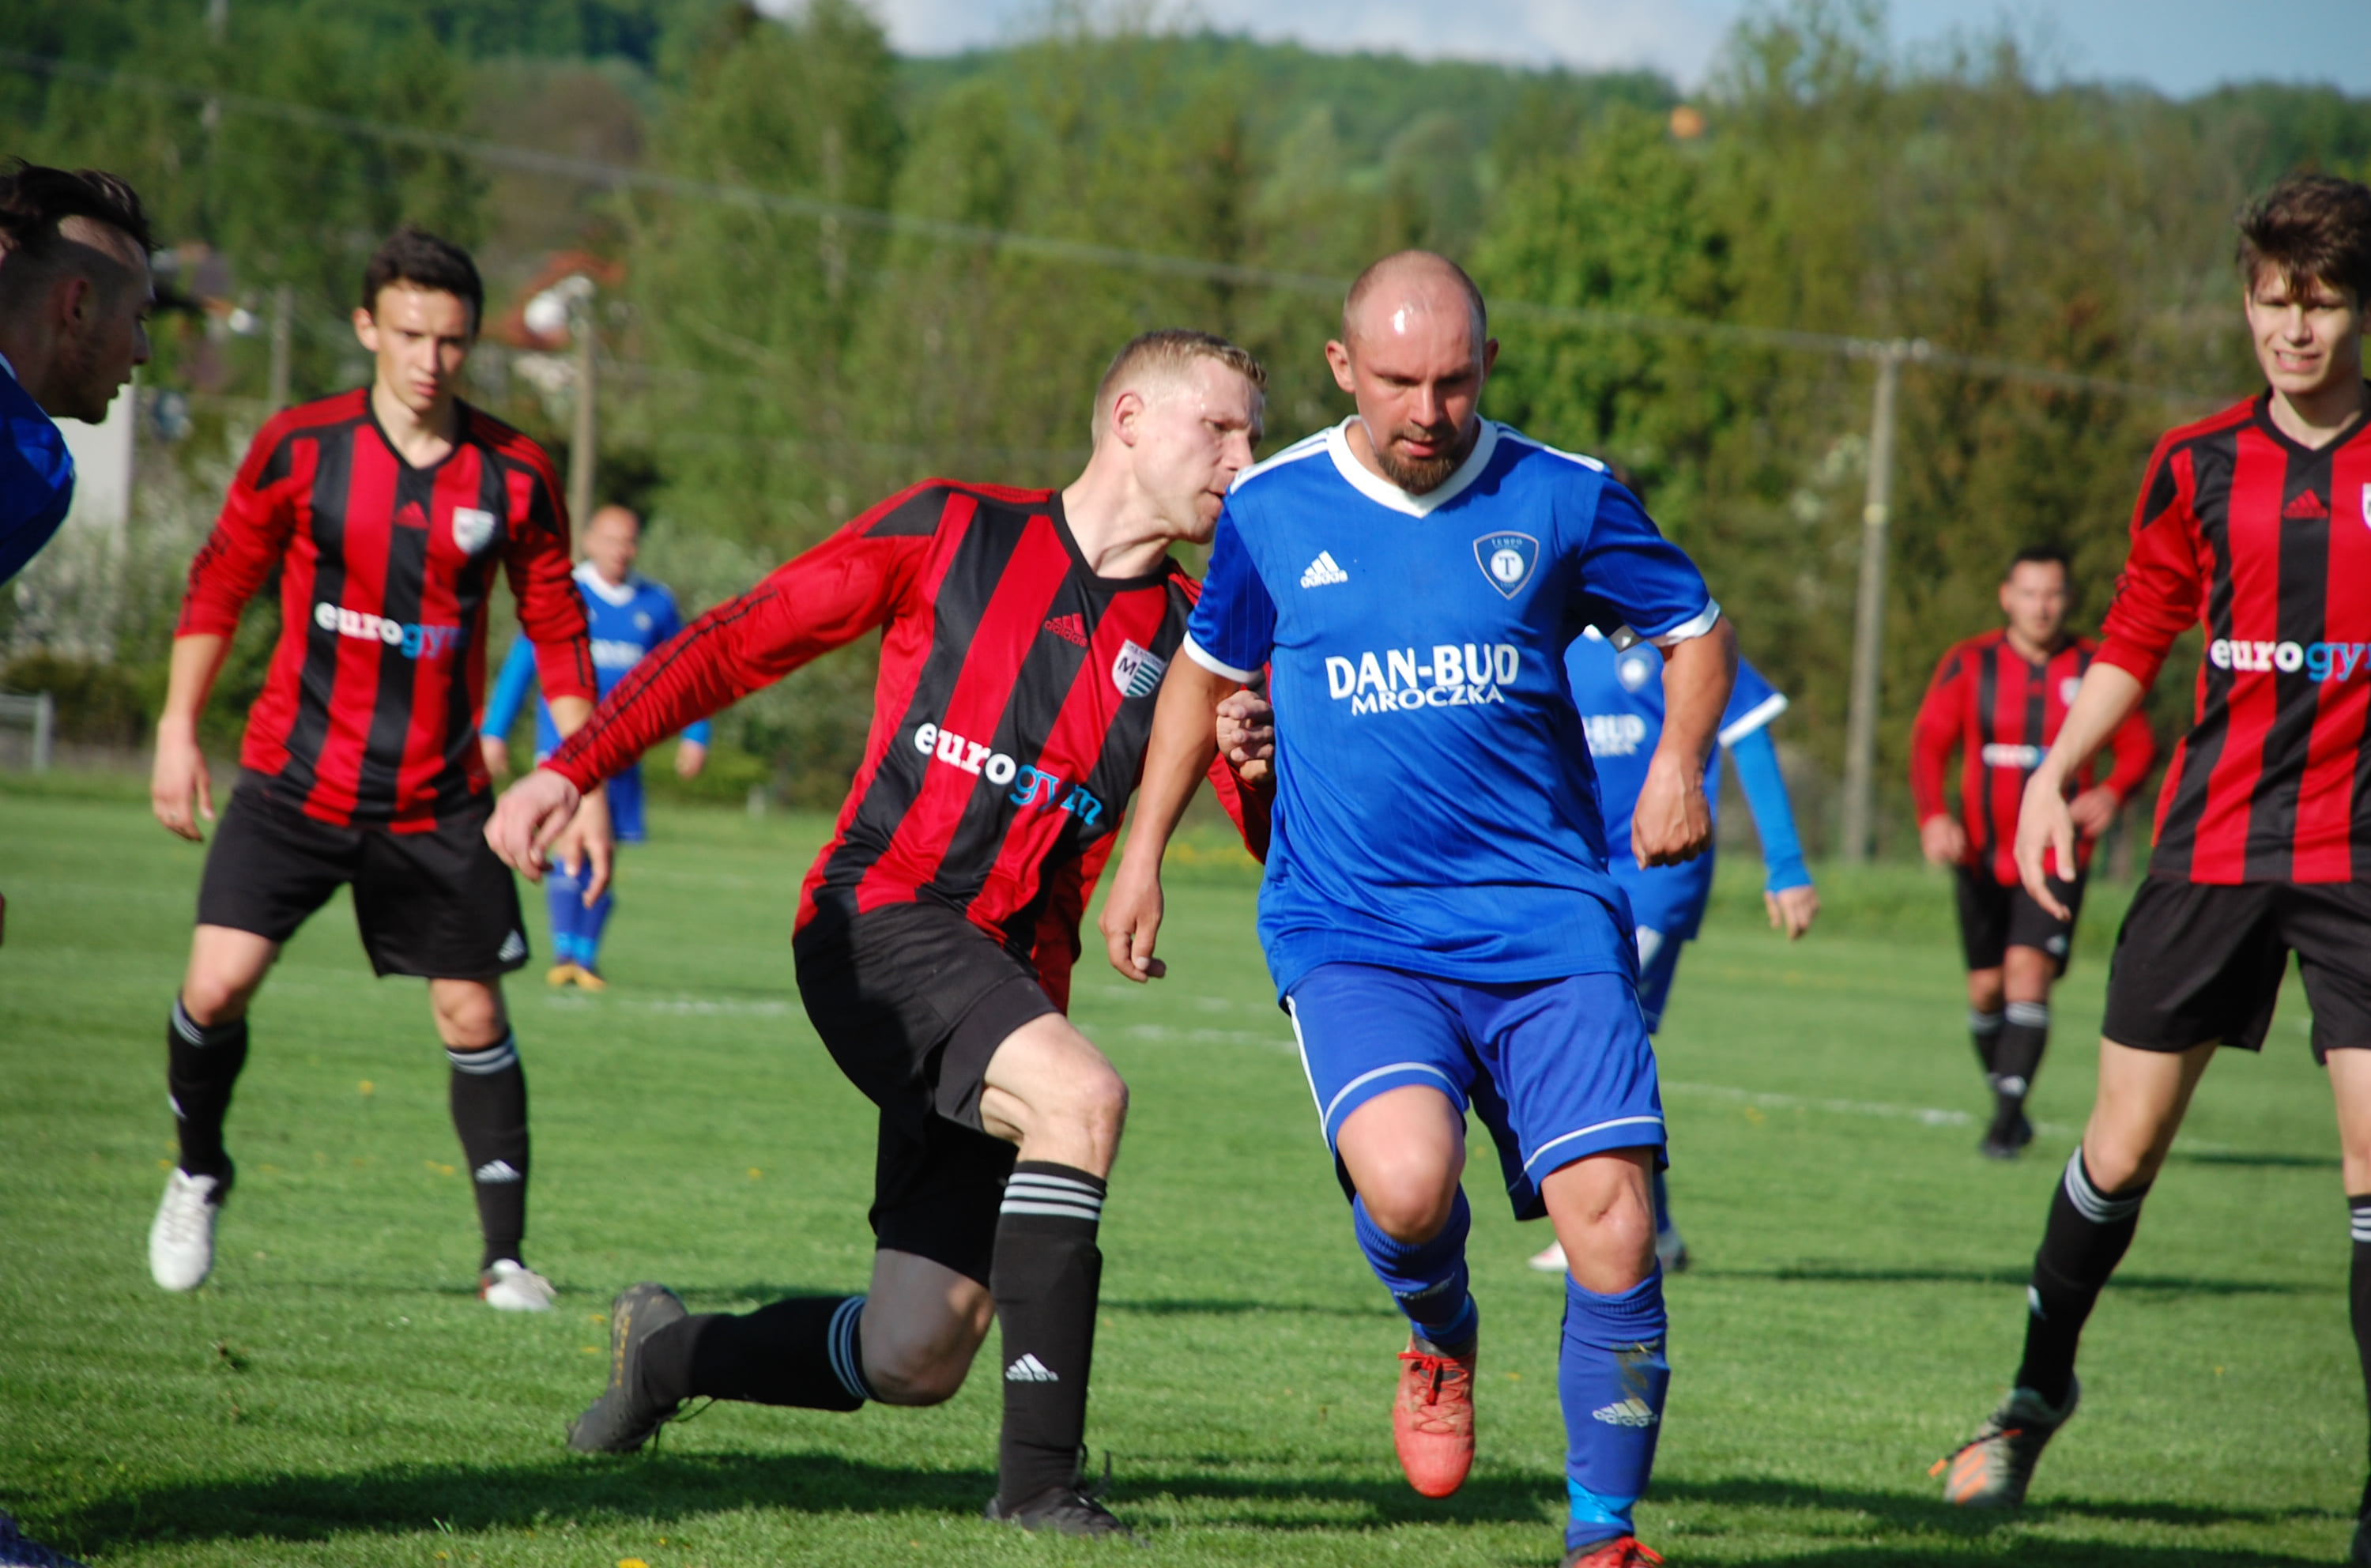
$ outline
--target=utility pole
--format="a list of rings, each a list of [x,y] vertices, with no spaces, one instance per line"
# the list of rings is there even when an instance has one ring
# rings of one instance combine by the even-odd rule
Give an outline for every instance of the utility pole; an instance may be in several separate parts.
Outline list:
[[[1847,864],[1866,864],[1871,854],[1874,825],[1874,778],[1893,459],[1900,368],[1904,360],[1926,357],[1926,343],[1898,339],[1868,345],[1865,352],[1877,363],[1856,602],[1846,750],[1841,856]]]
[[[596,405],[595,309],[596,294],[588,278],[572,301],[571,328],[574,338],[576,393],[568,484],[568,505],[573,529],[581,536],[593,510],[596,477]]]
[[[273,294],[273,311],[269,344],[268,401],[273,412],[286,409],[290,403],[290,384],[294,301],[292,285],[283,282],[276,286]]]

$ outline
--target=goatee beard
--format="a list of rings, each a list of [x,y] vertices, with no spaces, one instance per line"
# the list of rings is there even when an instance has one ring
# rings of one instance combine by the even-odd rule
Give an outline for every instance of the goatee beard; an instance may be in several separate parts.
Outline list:
[[[1456,470],[1468,454],[1471,443],[1460,442],[1455,447],[1432,457],[1412,458],[1401,456],[1389,445],[1371,443],[1377,465],[1386,478],[1408,493],[1423,495],[1438,488]]]

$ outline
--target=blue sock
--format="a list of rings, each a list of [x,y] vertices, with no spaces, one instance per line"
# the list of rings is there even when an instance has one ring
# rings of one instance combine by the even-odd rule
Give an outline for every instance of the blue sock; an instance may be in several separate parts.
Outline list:
[[[1660,1270],[1629,1291],[1613,1297],[1588,1291],[1568,1276],[1558,1381],[1567,1435],[1568,1551],[1633,1533],[1631,1509],[1646,1490],[1651,1470],[1670,1376],[1665,1352],[1666,1320]]]
[[[591,908],[579,910],[576,941],[577,952],[576,962],[588,969],[596,968],[599,946],[606,923],[614,906],[614,896],[606,890]]]
[[[1462,1189],[1457,1193],[1449,1220],[1440,1232],[1429,1240],[1411,1244],[1392,1238],[1372,1222],[1361,1199],[1353,1199],[1354,1230],[1359,1245],[1378,1278],[1390,1290],[1417,1335],[1442,1350],[1463,1350],[1476,1335],[1479,1313],[1470,1294],[1464,1251],[1471,1221],[1469,1205]]]
[[[547,869],[545,882],[556,962],[581,963],[579,932],[585,911],[582,905],[583,884],[557,861]]]
[[[1659,1168],[1652,1175],[1652,1189],[1656,1230],[1659,1238],[1671,1234],[1675,1228],[1671,1217],[1665,1172]]]

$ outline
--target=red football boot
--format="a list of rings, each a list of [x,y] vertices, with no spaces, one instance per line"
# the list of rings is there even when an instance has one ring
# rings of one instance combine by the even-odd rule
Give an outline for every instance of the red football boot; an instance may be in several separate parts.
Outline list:
[[[1476,1355],[1452,1357],[1416,1349],[1413,1343],[1400,1356],[1402,1370],[1394,1408],[1394,1444],[1405,1474],[1416,1491],[1428,1497],[1443,1498],[1454,1493],[1468,1477],[1475,1453],[1473,1389]]]
[[[1569,1551],[1564,1560],[1564,1568],[1660,1568],[1666,1561],[1661,1555],[1646,1547],[1633,1536],[1623,1537]]]

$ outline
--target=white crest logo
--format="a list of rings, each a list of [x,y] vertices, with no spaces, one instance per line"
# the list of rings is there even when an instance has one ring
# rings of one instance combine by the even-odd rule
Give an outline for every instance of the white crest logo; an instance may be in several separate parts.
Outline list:
[[[2069,676],[2062,680],[2060,690],[2062,704],[2071,707],[2075,701],[2081,684],[2081,679],[2077,676]]]
[[[1125,641],[1111,668],[1111,676],[1115,686],[1124,698],[1134,698],[1151,695],[1157,687],[1167,663],[1131,640]]]
[[[495,530],[496,519],[492,512],[479,508],[456,507],[452,515],[452,530],[456,544],[467,554],[474,556],[491,541]]]

